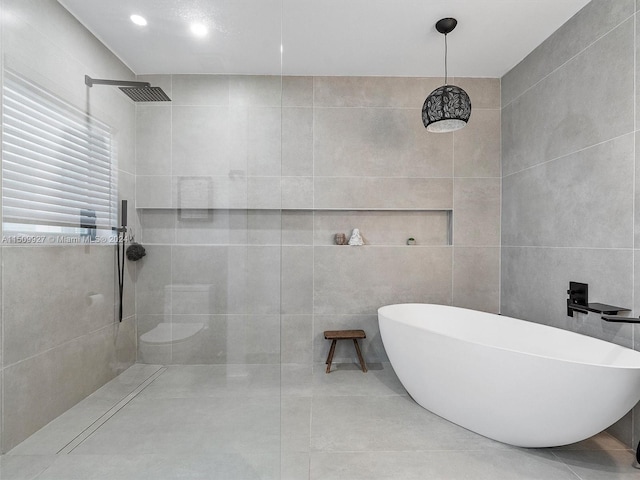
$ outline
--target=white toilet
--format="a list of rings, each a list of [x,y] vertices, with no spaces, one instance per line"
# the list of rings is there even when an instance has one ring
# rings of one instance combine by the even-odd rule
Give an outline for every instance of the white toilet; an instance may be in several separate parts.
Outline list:
[[[200,352],[203,340],[203,332],[206,328],[206,324],[197,322],[187,323],[177,323],[168,321],[159,323],[155,328],[139,336],[139,349],[140,357],[139,362],[151,364],[186,364],[196,353]],[[211,285],[196,284],[190,285],[178,284],[180,285],[166,285],[165,290],[165,319],[171,319],[171,300],[181,295],[194,302],[203,302],[208,305],[210,297]]]

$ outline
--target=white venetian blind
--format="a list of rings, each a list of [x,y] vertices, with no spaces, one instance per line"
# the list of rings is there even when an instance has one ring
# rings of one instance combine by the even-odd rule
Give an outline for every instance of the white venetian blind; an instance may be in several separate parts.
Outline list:
[[[111,228],[117,224],[117,186],[115,180],[112,147],[112,136],[110,127],[48,92],[34,83],[11,71],[5,69],[3,93],[3,138],[2,147],[3,225],[6,231],[40,231],[81,232],[80,226],[94,221],[98,230]]]

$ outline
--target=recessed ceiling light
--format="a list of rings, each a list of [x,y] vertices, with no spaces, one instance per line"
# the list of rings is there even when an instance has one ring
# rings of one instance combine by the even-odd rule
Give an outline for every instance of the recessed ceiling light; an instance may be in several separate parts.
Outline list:
[[[146,26],[147,24],[147,20],[143,17],[139,15],[135,14],[134,14],[130,16],[131,21],[135,24],[141,26]]]
[[[192,23],[190,27],[191,32],[195,35],[199,37],[202,37],[207,35],[208,31],[207,27],[203,24],[199,23]]]

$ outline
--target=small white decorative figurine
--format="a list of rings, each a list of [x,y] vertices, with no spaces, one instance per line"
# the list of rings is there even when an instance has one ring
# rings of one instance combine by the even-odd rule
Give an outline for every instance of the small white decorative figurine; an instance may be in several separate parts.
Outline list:
[[[348,244],[352,246],[360,246],[364,244],[363,239],[360,233],[358,228],[354,228],[351,236],[349,240]]]

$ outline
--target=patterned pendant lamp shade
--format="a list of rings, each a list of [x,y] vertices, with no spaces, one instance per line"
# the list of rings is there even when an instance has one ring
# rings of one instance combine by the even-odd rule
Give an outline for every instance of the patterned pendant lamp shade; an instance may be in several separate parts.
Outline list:
[[[471,102],[469,96],[462,88],[452,85],[445,85],[436,89],[428,95],[423,105],[422,112],[422,117],[423,123],[429,132],[449,132],[457,130],[464,127],[467,123],[471,114]]]
[[[445,54],[444,58],[445,84],[430,93],[423,104],[422,113],[422,119],[427,131],[438,133],[451,132],[463,128],[467,123],[471,114],[471,102],[469,96],[462,88],[447,84],[447,35],[456,28],[457,22],[455,18],[448,17],[438,21],[435,26],[437,31],[444,35]]]

